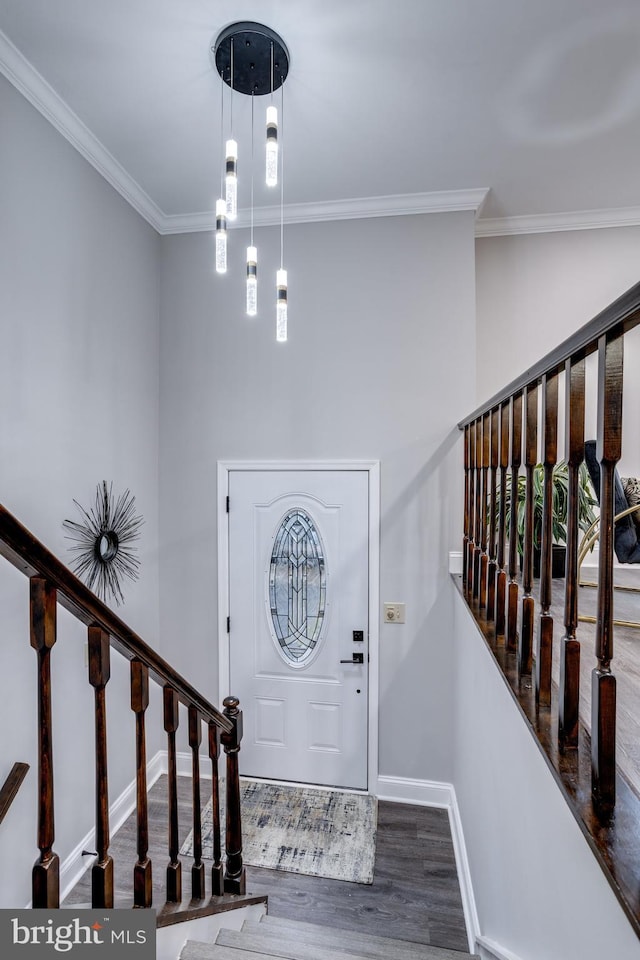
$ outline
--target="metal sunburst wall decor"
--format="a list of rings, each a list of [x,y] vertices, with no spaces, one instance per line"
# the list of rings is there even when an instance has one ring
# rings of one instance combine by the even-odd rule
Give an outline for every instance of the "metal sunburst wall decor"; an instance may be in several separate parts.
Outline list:
[[[81,523],[64,519],[63,526],[70,532],[66,538],[76,543],[68,549],[75,555],[72,565],[73,571],[103,600],[113,597],[118,606],[124,602],[121,584],[124,577],[134,580],[138,580],[140,561],[132,544],[140,537],[140,528],[144,521],[143,517],[135,514],[135,497],[128,489],[114,500],[112,485],[103,480],[97,487],[94,506],[86,511],[74,498],[74,502],[82,517]]]

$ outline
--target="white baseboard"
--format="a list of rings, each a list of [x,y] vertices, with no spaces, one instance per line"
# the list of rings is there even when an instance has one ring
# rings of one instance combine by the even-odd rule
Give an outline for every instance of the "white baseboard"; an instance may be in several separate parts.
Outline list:
[[[462,551],[449,551],[449,573],[455,575],[461,575],[463,571],[463,556]]]
[[[479,924],[461,820],[454,787],[448,783],[387,776],[378,776],[377,799],[442,808],[448,810],[451,831],[469,946],[469,951],[473,953],[479,938]]]
[[[430,781],[382,775],[378,777],[376,794],[378,799],[404,803],[445,808],[450,808],[453,789],[452,784]]]
[[[95,850],[95,828],[92,828],[81,840],[61,864],[60,873],[60,880],[61,902],[67,896],[93,862],[92,857],[82,855],[83,850],[91,851]],[[110,806],[109,815],[110,832],[114,834],[136,808],[136,784],[134,779]],[[167,769],[167,758],[166,751],[159,751],[147,765],[147,779],[149,788]]]
[[[511,952],[502,947],[494,941],[479,934],[476,939],[477,943],[476,950],[479,954],[482,960],[520,960],[520,958]]]
[[[192,752],[177,752],[176,758],[177,776],[191,776],[192,772]],[[211,761],[209,757],[201,754],[199,757],[200,779],[211,779]],[[219,772],[223,775],[225,767],[225,754],[219,760]],[[168,767],[168,763],[167,750],[160,751],[164,757],[164,771],[166,774]]]

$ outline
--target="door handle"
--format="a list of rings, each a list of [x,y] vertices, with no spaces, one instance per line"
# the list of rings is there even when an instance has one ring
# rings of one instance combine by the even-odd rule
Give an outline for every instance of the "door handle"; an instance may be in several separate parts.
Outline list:
[[[363,653],[361,652],[354,652],[352,655],[352,659],[344,659],[340,660],[341,664],[364,664]]]

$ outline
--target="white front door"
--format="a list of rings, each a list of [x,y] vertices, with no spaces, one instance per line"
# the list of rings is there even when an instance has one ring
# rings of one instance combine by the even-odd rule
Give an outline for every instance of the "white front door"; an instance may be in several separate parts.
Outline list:
[[[369,516],[369,479],[367,470],[230,470],[229,475],[229,538],[230,692],[239,697],[244,714],[244,733],[240,755],[241,772],[245,775],[363,789],[367,788]]]

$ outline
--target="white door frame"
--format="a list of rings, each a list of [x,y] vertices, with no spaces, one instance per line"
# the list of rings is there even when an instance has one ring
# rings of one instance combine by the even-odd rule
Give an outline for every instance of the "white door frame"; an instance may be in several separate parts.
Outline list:
[[[380,551],[380,462],[371,460],[335,461],[225,461],[218,461],[217,491],[218,495],[217,526],[218,532],[218,653],[219,703],[230,693],[230,650],[227,620],[229,613],[229,529],[226,505],[229,488],[229,472],[234,471],[355,471],[367,471],[369,490],[369,617],[368,760],[368,792],[375,795],[377,789],[378,762],[379,654],[379,573]]]

